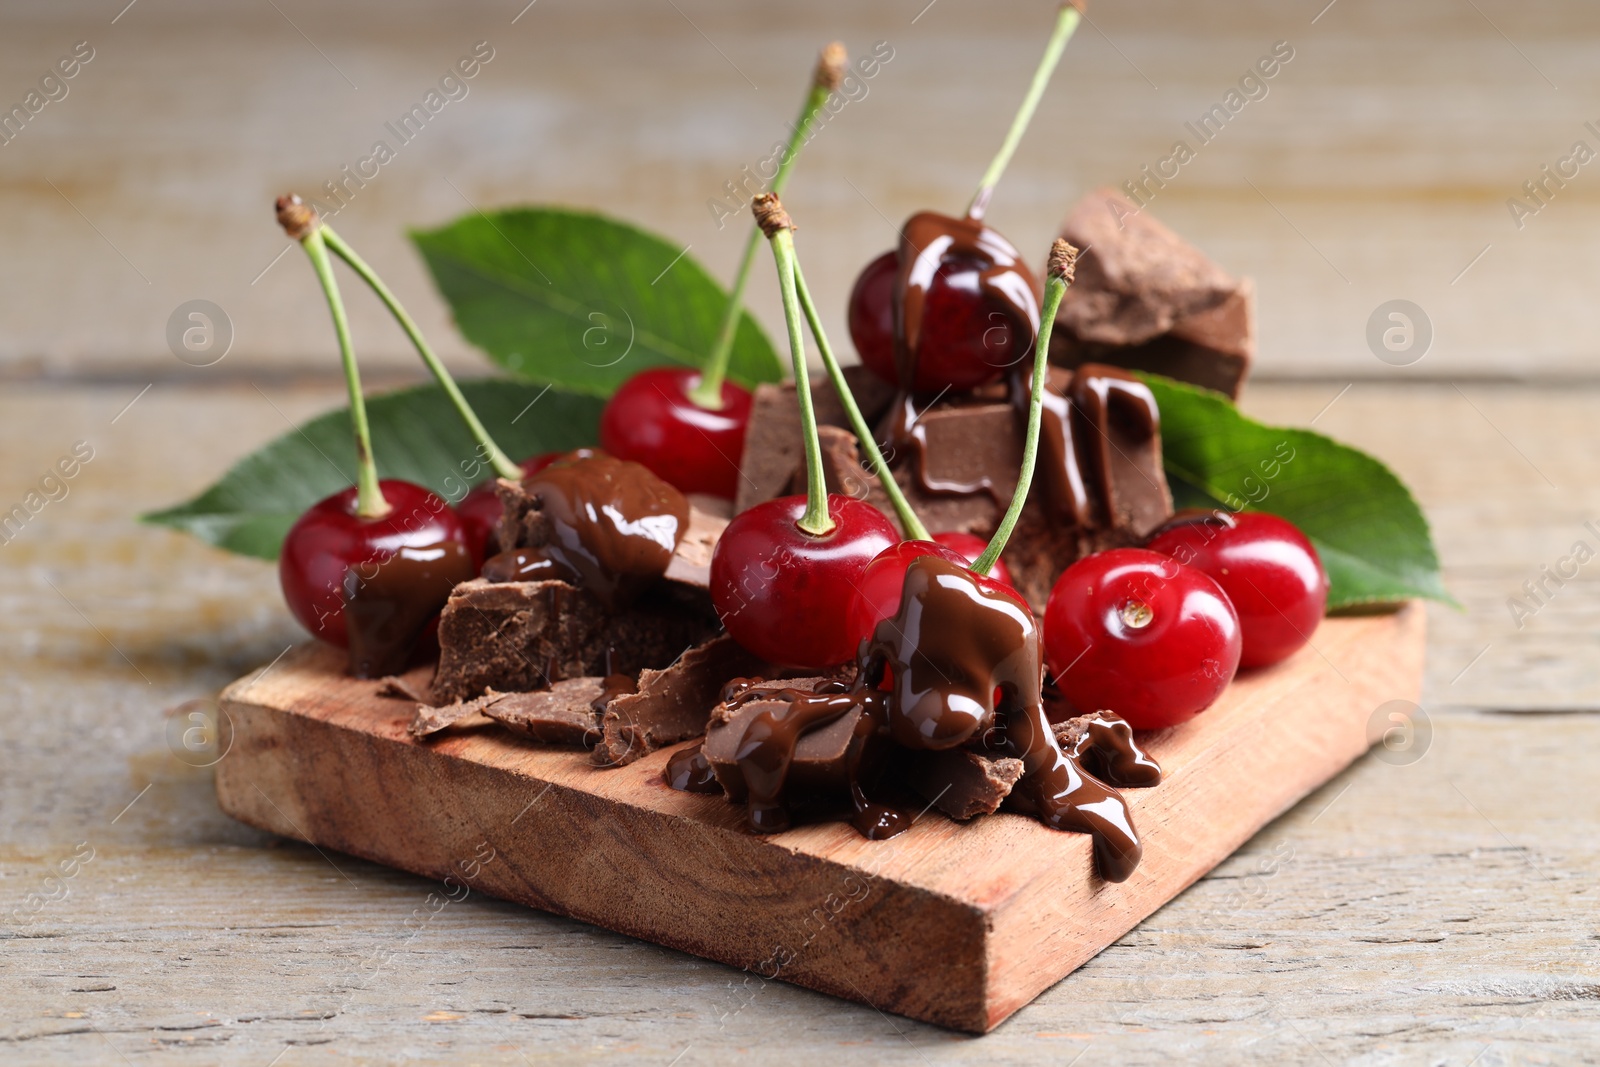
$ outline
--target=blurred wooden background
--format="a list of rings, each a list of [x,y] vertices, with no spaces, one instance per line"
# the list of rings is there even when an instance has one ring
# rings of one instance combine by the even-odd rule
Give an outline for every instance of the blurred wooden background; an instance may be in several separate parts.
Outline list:
[[[287,259],[261,274],[286,245],[268,210],[275,193],[316,190],[354,162],[477,41],[488,41],[495,58],[340,214],[339,228],[389,275],[451,357],[471,365],[402,230],[500,204],[547,201],[600,208],[653,224],[727,278],[740,244],[735,226],[718,231],[705,202],[785,131],[817,47],[837,36],[858,56],[887,40],[895,58],[810,146],[787,198],[803,230],[803,253],[835,325],[856,270],[891,241],[894,226],[916,208],[960,209],[999,139],[1036,60],[1054,6],[1044,0],[822,0],[804,5],[667,0],[468,0],[450,3],[277,0],[219,5],[187,0],[9,0],[0,19],[0,103],[16,102],[77,41],[89,41],[95,57],[0,153],[0,371],[9,376],[259,375],[332,368],[332,348],[305,264]],[[1587,288],[1600,254],[1589,236],[1600,221],[1600,165],[1583,169],[1519,230],[1505,202],[1583,140],[1600,150],[1585,121],[1600,120],[1599,7],[1570,0],[1512,4],[1506,0],[1290,0],[1203,4],[1145,0],[1097,3],[1075,40],[999,195],[991,219],[1029,253],[1041,256],[1064,210],[1086,189],[1135,177],[1207,110],[1277,41],[1289,41],[1295,57],[1158,196],[1151,209],[1230,268],[1259,280],[1263,375],[1350,377],[1583,376],[1600,345]],[[229,359],[202,372],[178,363],[167,350],[165,324],[176,305],[200,297],[221,305],[237,331]],[[1393,297],[1416,301],[1432,319],[1436,338],[1427,359],[1399,371],[1376,360],[1363,339],[1368,314]],[[366,357],[409,371],[411,358],[372,304],[357,300],[356,339]],[[758,274],[753,303],[770,328],[778,326],[774,287]]]

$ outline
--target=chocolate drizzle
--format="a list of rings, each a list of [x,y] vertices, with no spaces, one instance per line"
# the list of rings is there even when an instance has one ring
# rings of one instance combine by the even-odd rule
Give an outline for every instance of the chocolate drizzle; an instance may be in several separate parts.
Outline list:
[[[665,776],[668,785],[675,790],[704,793],[717,793],[722,791],[714,772],[703,751],[703,743],[697,743],[675,753],[669,758]]]
[[[857,813],[851,824],[870,838],[891,837],[911,824],[904,814],[869,800],[860,784],[859,750],[875,732],[910,750],[945,751],[964,747],[1022,761],[1023,771],[1009,802],[1054,829],[1091,834],[1099,872],[1110,882],[1128,878],[1143,852],[1125,802],[1111,783],[1152,785],[1160,770],[1134,745],[1128,725],[1108,713],[1084,717],[1055,729],[1048,723],[1041,693],[1043,674],[1039,631],[1032,612],[1001,588],[940,557],[928,556],[909,565],[898,614],[881,622],[862,648],[854,683],[823,682],[813,690],[757,688],[748,679],[729,684],[723,703],[731,709],[756,699],[773,703],[746,723],[736,751],[738,785],[742,785],[749,829],[765,834],[789,827],[788,772],[801,736],[859,710],[847,767],[850,791]],[[681,753],[669,767],[668,782],[690,781],[693,757]],[[1069,743],[1065,751],[1057,741],[1058,728]]]
[[[351,675],[360,678],[374,678],[405,671],[419,639],[447,601],[457,583],[472,579],[474,568],[469,549],[460,541],[445,541],[430,545],[400,547],[392,556],[378,563],[370,577],[363,573],[370,565],[351,567],[346,571],[342,591]]]
[[[1116,487],[1147,480],[1154,491],[1148,520],[1131,524],[1144,527],[1160,520],[1167,511],[1164,485],[1158,485],[1144,468],[1152,462],[1159,471],[1161,457],[1157,454],[1159,415],[1152,391],[1130,373],[1115,367],[1087,364],[1074,373],[1064,392],[1044,390],[1038,469],[1044,479],[1046,496],[1059,518],[1081,528],[1129,525],[1128,507],[1118,504]],[[1012,403],[1024,421],[1032,395],[1028,374],[1019,372],[1011,381]]]
[[[640,465],[586,449],[526,477],[520,485],[502,482],[502,499],[508,504],[497,534],[500,545],[512,545],[484,563],[483,576],[493,582],[559,579],[590,591],[609,608],[630,602],[663,575],[688,524],[689,508],[685,495]]]
[[[895,368],[903,390],[890,410],[889,439],[895,451],[909,451],[914,461],[914,473],[920,490],[931,495],[965,495],[978,492],[996,493],[991,478],[965,483],[930,479],[927,471],[926,436],[918,424],[920,411],[938,398],[917,398],[911,391],[920,358],[928,295],[943,264],[959,262],[977,266],[977,288],[986,305],[994,307],[1010,319],[1009,328],[1028,330],[1024,351],[1030,350],[1041,323],[1034,277],[1014,245],[976,218],[954,218],[926,211],[909,218],[901,232],[898,251],[899,272],[892,295]]]

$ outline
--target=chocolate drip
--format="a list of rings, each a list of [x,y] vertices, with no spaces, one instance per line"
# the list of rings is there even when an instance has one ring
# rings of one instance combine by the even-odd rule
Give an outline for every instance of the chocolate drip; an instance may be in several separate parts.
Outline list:
[[[486,562],[482,576],[494,582],[560,579],[591,591],[610,608],[629,602],[663,575],[688,524],[689,508],[685,495],[638,464],[583,449],[527,477],[518,489],[511,483],[502,483],[502,498],[508,505],[497,535],[501,544],[513,545]]]
[[[992,480],[986,477],[977,482],[961,483],[928,478],[926,438],[918,424],[919,410],[938,399],[915,398],[910,392],[920,357],[927,297],[942,264],[956,260],[979,265],[978,290],[986,305],[999,309],[1012,320],[1008,326],[1028,329],[1026,350],[1030,349],[1040,327],[1040,312],[1036,295],[1037,284],[1019,252],[1004,237],[975,218],[954,218],[924,211],[909,218],[901,232],[898,251],[899,272],[892,296],[895,367],[903,390],[890,410],[888,438],[895,452],[905,451],[912,455],[918,488],[929,495],[966,495],[978,492],[996,493]]]
[[[598,715],[603,715],[611,701],[616,697],[636,693],[638,689],[638,679],[634,676],[617,673],[605,675],[602,681],[600,693],[591,701],[590,708]],[[607,658],[609,667],[610,654]]]
[[[1160,770],[1138,750],[1125,723],[1108,714],[1080,718],[1069,729],[1070,751],[1063,751],[1046,716],[1041,692],[1043,673],[1039,632],[1033,614],[1014,597],[957,565],[932,556],[916,559],[907,570],[899,612],[881,623],[863,647],[854,684],[824,683],[814,691],[758,689],[743,679],[729,684],[723,695],[730,709],[755,700],[774,702],[746,724],[736,752],[738,775],[745,788],[748,826],[755,832],[774,832],[790,825],[785,783],[800,737],[859,709],[852,754],[875,732],[885,733],[907,749],[936,751],[979,746],[1022,761],[1023,772],[1012,795],[1014,803],[1052,828],[1091,834],[1100,875],[1113,882],[1127,879],[1143,852],[1125,803],[1115,789],[1085,768],[1085,760],[1114,780],[1133,785],[1153,784]],[[869,838],[893,836],[910,824],[904,814],[871,802],[860,788],[857,767],[850,767],[850,789],[858,813],[851,823]]]
[[[702,743],[697,743],[675,753],[669,758],[665,774],[666,783],[675,790],[704,793],[720,793],[722,789],[710,764],[705,757]]]
[[[474,568],[470,551],[459,541],[446,541],[431,545],[402,547],[387,559],[378,563],[371,577],[364,575],[367,565],[348,568],[342,588],[350,672],[357,678],[375,678],[404,671],[423,632],[445,604],[458,583],[472,579]]]
[[[1073,719],[1055,730],[1058,743],[1067,757],[1078,762],[1097,778],[1120,787],[1147,787],[1159,784],[1162,770],[1134,741],[1132,728],[1124,719],[1108,711],[1101,711]]]

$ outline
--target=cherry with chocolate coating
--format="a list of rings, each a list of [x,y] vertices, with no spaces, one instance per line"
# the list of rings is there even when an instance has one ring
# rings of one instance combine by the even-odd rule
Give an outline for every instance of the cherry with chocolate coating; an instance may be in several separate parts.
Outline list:
[[[1232,680],[1240,661],[1241,641],[1239,619],[1224,590],[1205,573],[1148,549],[1126,548],[1097,553],[1076,562],[1063,573],[1051,592],[1045,613],[1043,640],[1050,673],[1063,696],[1081,713],[1112,710],[1136,729],[1158,729],[1184,722],[1210,706]]]
[[[1156,531],[1147,541],[1147,547],[1208,574],[1225,591],[1238,614],[1242,638],[1241,667],[1265,666],[1283,660],[1306,644],[1324,616],[1330,583],[1314,546],[1296,526],[1279,516],[1260,512],[1203,512],[1181,514]]]
[[[848,305],[848,327],[862,362],[883,381],[919,393],[937,393],[943,390],[967,391],[993,381],[1030,354],[1034,338],[1029,323],[1019,320],[1014,310],[985,295],[980,286],[981,276],[990,265],[972,256],[951,256],[939,263],[926,292],[913,382],[901,383],[896,365],[893,297],[900,269],[899,252],[890,250],[871,262],[856,280]],[[1019,270],[1008,289],[1020,299],[1033,300],[1033,279]]]
[[[871,637],[879,622],[900,612],[907,569],[915,560],[932,556],[968,569],[972,558],[958,550],[936,541],[909,540],[897,543],[875,556],[855,585],[855,596],[850,609],[847,631],[854,642]],[[974,584],[985,591],[1003,593],[1027,609],[1021,598],[1009,582],[973,575]]]
[[[454,507],[462,521],[468,545],[477,561],[481,564],[485,556],[487,542],[502,513],[502,505],[495,487],[496,479],[492,478],[471,489]],[[565,454],[560,452],[546,452],[522,461],[519,465],[525,476],[537,473]]]
[[[968,567],[988,548],[988,540],[976,535],[959,531],[946,531],[932,534],[932,541],[956,553]],[[984,577],[995,580],[1015,590],[1015,581],[1003,558],[1000,558]]]
[[[700,381],[700,371],[688,368],[657,367],[643,370],[623,383],[603,408],[600,426],[601,447],[617,458],[638,462],[684,493],[699,493],[732,500],[737,492],[741,461],[753,394],[739,385],[724,380],[721,386],[722,407],[716,411],[701,407],[689,396]]]
[[[851,638],[847,624],[859,580],[873,558],[900,540],[892,523],[872,505],[840,494],[829,494],[826,505],[835,527],[821,536],[807,534],[796,525],[808,508],[805,496],[782,497],[759,504],[735,516],[718,539],[710,565],[709,589],[716,611],[728,633],[746,649],[777,665],[817,670],[844,663],[855,655],[857,641]]]
[[[442,498],[415,483],[386,479],[378,484],[392,510],[380,518],[367,519],[357,516],[357,489],[353,486],[317,502],[300,517],[287,533],[279,557],[280,582],[288,607],[310,634],[342,648],[348,645],[344,613],[344,588],[347,574],[352,568],[375,567],[405,548],[426,549],[448,542],[467,544],[463,521]]]

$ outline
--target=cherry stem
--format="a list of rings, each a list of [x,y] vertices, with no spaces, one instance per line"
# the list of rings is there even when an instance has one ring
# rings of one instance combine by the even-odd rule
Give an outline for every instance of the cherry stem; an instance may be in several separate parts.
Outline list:
[[[1049,342],[1057,314],[1064,295],[1072,280],[1078,250],[1064,240],[1058,238],[1052,248],[1045,287],[1042,325],[1037,340],[1022,465],[1013,497],[985,551],[971,564],[970,571],[985,576],[997,563],[1016,525],[1028,496],[1035,469],[1042,418],[1043,396],[1048,373]]]
[[[796,280],[796,266],[791,222],[775,194],[761,194],[751,202],[761,229],[767,236],[776,261],[791,352],[796,395],[801,425],[807,477],[807,508],[796,524],[803,532],[816,536],[827,534],[836,526],[828,512],[828,497],[821,461],[821,452],[805,354],[803,321]]]
[[[906,540],[930,540],[930,534],[904,495],[861,412],[829,342],[797,258],[794,267],[799,298],[828,374],[852,428],[897,516]]]
[[[381,518],[392,510],[380,487],[371,445],[370,430],[347,318],[324,242],[321,225],[316,225],[300,239],[324,291],[333,319],[349,394],[351,420],[354,431],[358,469],[357,482],[357,516],[366,519]]]
[[[1029,124],[1065,48],[1078,27],[1082,16],[1075,0],[1062,4],[1056,24],[1026,95],[999,150],[989,165],[969,206],[967,217],[975,220],[983,218],[993,193]]]
[[[324,222],[321,230],[326,246],[347,263],[375,292],[411,340],[423,361],[436,379],[496,474],[504,478],[520,482],[524,472],[494,441],[461,392],[453,377],[430,347],[417,326],[397,298],[366,262]]]
[[[697,384],[688,394],[692,402],[703,409],[719,410],[723,407],[722,386],[726,376],[734,342],[742,318],[743,298],[758,246],[763,236],[759,226],[752,225],[735,277],[714,344]],[[813,80],[776,173],[770,184],[770,192],[776,195],[783,192],[791,169],[801,149],[809,138],[816,119],[830,95],[840,85],[846,61],[843,45],[835,41],[822,50],[813,75]]]

